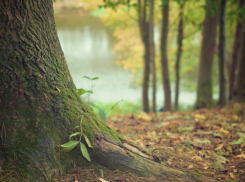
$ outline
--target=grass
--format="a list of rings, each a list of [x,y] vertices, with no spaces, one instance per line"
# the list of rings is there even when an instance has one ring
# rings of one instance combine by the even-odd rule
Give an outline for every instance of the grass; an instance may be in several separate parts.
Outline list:
[[[92,103],[97,106],[101,109],[106,113],[106,116],[118,115],[133,114],[140,114],[142,111],[141,103],[135,103],[128,101],[121,101],[117,102],[98,102]],[[193,110],[194,106],[192,105],[186,105],[180,104],[178,108],[179,108],[178,111],[189,111]],[[93,108],[93,109],[96,115],[99,115],[99,109],[94,107]],[[159,108],[161,107],[156,107]]]

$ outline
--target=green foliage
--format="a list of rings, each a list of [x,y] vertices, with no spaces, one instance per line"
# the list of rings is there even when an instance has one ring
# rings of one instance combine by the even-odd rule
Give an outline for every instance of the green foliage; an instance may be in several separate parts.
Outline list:
[[[56,146],[63,149],[60,150],[63,152],[69,152],[73,149],[78,145],[79,142],[80,146],[80,149],[82,153],[83,156],[90,162],[91,162],[90,157],[89,155],[86,147],[81,141],[82,135],[84,138],[84,139],[86,142],[88,146],[88,147],[93,148],[90,141],[86,135],[82,131],[82,119],[80,125],[81,126],[78,126],[74,127],[72,131],[75,132],[73,131],[80,128],[80,132],[76,132],[71,134],[69,137],[69,139],[70,141],[64,144]],[[72,140],[73,137],[78,136],[79,134],[79,140]]]
[[[92,81],[97,80],[100,78],[98,77],[91,78],[87,76],[83,76],[83,78],[85,78],[91,81],[91,89],[87,91],[83,89],[82,88],[78,89],[77,90],[78,95],[80,96],[86,93],[90,94],[94,94],[93,93],[92,89],[94,85],[93,85]],[[93,104],[90,104],[91,106],[99,109],[99,116],[100,116],[102,120],[106,122],[106,113],[99,107]]]
[[[95,108],[99,109],[99,116],[100,116],[102,120],[106,122],[106,113],[103,111],[105,110],[103,110],[98,106],[91,103],[90,106],[94,107]]]

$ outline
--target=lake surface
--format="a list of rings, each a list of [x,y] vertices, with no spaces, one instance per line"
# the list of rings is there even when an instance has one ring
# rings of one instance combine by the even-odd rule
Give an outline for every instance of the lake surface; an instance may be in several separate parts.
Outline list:
[[[101,101],[104,102],[116,102],[121,100],[133,102],[141,102],[141,88],[134,88],[130,82],[130,78],[131,72],[120,67],[115,64],[117,57],[117,53],[113,53],[113,47],[117,40],[116,38],[112,36],[113,31],[104,25],[99,18],[92,16],[81,11],[71,11],[66,10],[66,11],[55,15],[56,25],[60,42],[65,55],[72,78],[77,88],[82,88],[86,90],[91,90],[91,82],[82,76],[87,76],[91,78],[95,77],[99,77],[99,80],[94,80],[92,89],[94,93],[90,95],[89,102],[95,102]],[[179,98],[179,102],[184,105],[193,105],[196,99],[196,94],[193,92],[181,92]],[[162,85],[158,85],[157,98],[157,104],[160,108],[163,104],[163,89]],[[151,99],[151,88],[150,90],[149,97]],[[85,101],[88,101],[88,97],[85,96]],[[172,98],[174,98],[174,94],[172,91]]]

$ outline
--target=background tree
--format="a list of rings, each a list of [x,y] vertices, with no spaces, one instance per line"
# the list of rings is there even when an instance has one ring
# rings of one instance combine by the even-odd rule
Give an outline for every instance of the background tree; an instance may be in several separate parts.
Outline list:
[[[169,173],[173,175],[183,175],[183,173],[163,166],[153,161],[150,155],[144,154],[144,157],[134,153],[127,146],[126,141],[121,138],[117,133],[112,130],[102,121],[95,116],[91,108],[83,102],[77,94],[75,86],[71,77],[56,33],[53,10],[53,4],[52,0],[23,0],[17,1],[4,0],[0,2],[0,21],[1,25],[0,34],[0,65],[0,106],[1,110],[0,115],[0,129],[1,133],[0,137],[0,158],[4,160],[2,166],[3,170],[10,170],[15,171],[23,180],[28,179],[28,181],[50,181],[64,174],[66,170],[72,168],[74,160],[83,167],[87,164],[86,160],[81,155],[77,148],[70,152],[61,154],[56,146],[66,142],[74,127],[81,125],[82,132],[87,135],[92,144],[94,149],[89,151],[93,164],[98,163],[111,169],[118,169],[122,171],[129,171],[142,176],[157,176],[161,178]],[[85,144],[85,138],[81,139]]]
[[[152,83],[153,91],[152,96],[153,102],[152,111],[155,112],[156,112],[156,80],[156,71],[155,58],[155,54],[154,37],[154,0],[151,0],[150,3],[150,9],[149,26],[149,30],[150,52],[150,60],[152,67],[151,66],[152,78]]]
[[[142,6],[141,0],[138,0],[138,17],[140,32],[143,44],[144,44],[144,62],[143,81],[143,91],[142,95],[143,103],[143,111],[145,112],[149,112],[149,104],[148,91],[149,85],[150,67],[150,44],[149,37],[150,39],[149,32],[149,21],[147,21],[146,13],[147,5],[147,1],[145,0],[143,1],[143,5]]]
[[[212,71],[214,52],[215,47],[216,31],[218,19],[217,6],[218,2],[217,0],[213,1],[209,0],[206,0],[206,14],[203,26],[202,42],[201,47],[200,59],[198,77],[197,98],[196,104],[196,108],[200,108],[209,107],[211,106],[213,101],[212,98]]]
[[[183,30],[184,29],[183,24],[183,10],[185,1],[181,1],[179,2],[180,6],[179,20],[178,29],[178,33],[177,42],[178,46],[176,62],[175,67],[176,80],[175,83],[175,104],[174,102],[175,111],[179,110],[178,109],[178,103],[179,91],[180,73],[180,62],[182,51],[182,42],[184,37]]]
[[[161,40],[161,57],[162,73],[162,77],[164,89],[164,111],[170,111],[172,110],[171,101],[171,94],[169,78],[168,62],[167,51],[167,38],[168,34],[169,18],[169,2],[168,0],[163,4],[162,11],[162,21]]]
[[[234,101],[237,102],[245,102],[245,74],[244,70],[245,66],[245,35],[245,31],[243,28],[242,34],[241,53],[241,55],[238,64],[238,72],[236,80],[236,87],[234,93]],[[245,16],[244,15],[243,18],[243,26],[245,22]]]
[[[225,16],[226,0],[221,0],[220,2],[220,6],[219,23],[220,28],[219,31],[219,99],[217,104],[220,105],[225,105],[226,103],[226,85],[224,69],[225,59],[225,50],[226,46],[225,39]]]
[[[237,62],[240,50],[241,50],[240,46],[242,37],[243,26],[242,21],[242,16],[241,12],[239,12],[237,18],[237,23],[235,35],[235,39],[233,45],[232,59],[231,66],[229,74],[229,101],[231,102],[233,98],[234,87],[235,83],[235,73],[237,65]],[[240,0],[239,4],[239,8],[243,7],[244,3],[245,5],[245,0]]]

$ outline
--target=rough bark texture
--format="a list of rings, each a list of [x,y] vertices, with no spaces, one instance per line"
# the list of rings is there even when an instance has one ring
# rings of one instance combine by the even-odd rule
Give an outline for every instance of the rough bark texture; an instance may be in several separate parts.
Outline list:
[[[163,5],[162,12],[162,17],[163,15],[162,21],[161,40],[161,61],[162,71],[162,75],[164,90],[164,111],[170,111],[172,110],[171,105],[171,94],[169,78],[168,62],[167,51],[167,37],[168,33],[169,15],[169,2],[167,2],[167,3]]]
[[[151,65],[152,71],[152,79],[153,91],[152,96],[153,102],[152,111],[155,112],[156,112],[156,73],[155,58],[155,54],[154,37],[154,0],[151,0],[150,5],[150,10],[149,27],[149,32],[150,50],[150,60],[152,67]]]
[[[76,148],[68,153],[62,153],[55,147],[68,141],[68,137],[74,127],[80,124],[82,117],[82,130],[92,142],[94,149],[89,151],[93,163],[99,162],[101,165],[106,166],[113,170],[118,169],[124,171],[130,171],[143,176],[154,176],[163,177],[167,174],[182,175],[182,172],[171,169],[165,168],[154,162],[149,155],[140,156],[133,153],[134,146],[125,145],[125,141],[121,140],[118,134],[112,130],[103,122],[94,115],[92,109],[83,102],[76,93],[76,89],[71,77],[62,51],[56,33],[53,13],[52,0],[1,0],[0,5],[0,105],[1,110],[0,115],[0,159],[4,159],[2,166],[2,170],[7,170],[16,171],[12,174],[18,174],[19,181],[51,181],[56,178],[63,175],[67,169],[71,169],[75,161],[81,168],[88,163],[82,156],[78,148]],[[157,171],[154,165],[160,167]]]
[[[229,78],[229,102],[231,102],[233,98],[233,94],[235,83],[235,75],[237,64],[238,56],[241,48],[240,48],[242,32],[243,27],[242,22],[242,18],[241,14],[239,14],[237,24],[235,38],[233,47],[232,60],[230,71]],[[240,0],[240,5],[238,6],[242,7],[244,3],[245,5],[245,0]]]
[[[182,51],[182,43],[184,35],[183,34],[183,10],[184,4],[181,4],[180,7],[179,19],[178,32],[177,45],[178,43],[177,57],[175,67],[176,80],[175,85],[175,104],[174,102],[175,111],[179,110],[178,109],[178,104],[179,90],[180,74],[179,75],[180,69],[180,62]]]
[[[225,105],[226,103],[226,85],[224,69],[225,59],[225,49],[226,45],[225,38],[225,16],[226,0],[221,0],[220,5],[220,10],[219,23],[220,27],[219,36],[219,99],[217,104],[220,105]]]
[[[141,0],[138,0],[138,12],[139,22],[140,32],[143,44],[144,44],[144,62],[143,81],[142,95],[143,105],[143,111],[145,112],[149,112],[149,107],[148,90],[149,86],[150,68],[150,51],[149,32],[149,22],[146,21],[146,0],[144,0],[143,7],[141,4]]]
[[[245,102],[245,70],[244,72],[245,64],[245,32],[243,29],[242,36],[242,41],[241,50],[244,50],[242,51],[241,52],[241,56],[239,61],[238,70],[237,79],[236,88],[234,92],[234,101],[237,102]],[[245,24],[245,21],[244,22]]]
[[[218,20],[217,11],[218,10],[213,9],[214,13],[215,13],[213,17],[210,10],[211,8],[215,8],[211,6],[211,4],[216,2],[217,4],[217,1],[206,0],[207,5],[206,12],[205,21],[204,19],[203,35],[201,48],[200,59],[199,67],[198,80],[197,95],[196,108],[200,108],[211,107],[213,101],[212,98],[212,71],[214,52],[215,44],[216,40],[216,29]]]

